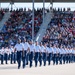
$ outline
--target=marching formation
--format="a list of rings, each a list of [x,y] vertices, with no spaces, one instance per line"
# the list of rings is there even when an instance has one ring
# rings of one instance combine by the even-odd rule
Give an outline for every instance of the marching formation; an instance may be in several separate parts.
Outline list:
[[[22,67],[25,68],[27,64],[28,65],[30,66],[30,69],[33,65],[33,60],[35,63],[35,67],[37,67],[38,63],[38,61],[40,65],[38,66],[42,66],[42,63],[45,67],[46,65],[46,61],[48,61],[48,65],[52,64],[51,63],[51,61],[53,61],[53,65],[57,64],[55,65],[69,63],[74,63],[75,61],[75,49],[73,48],[71,48],[63,46],[58,47],[58,45],[54,44],[55,45],[52,44],[48,45],[48,43],[41,43],[43,42],[38,43],[36,40],[35,44],[32,40],[29,40],[27,43],[26,38],[25,39],[24,37],[22,42],[21,39],[18,39],[18,41],[16,45],[14,46],[9,46],[11,47],[5,46],[7,47],[2,47],[0,50],[0,58],[1,64],[4,64],[4,60],[6,65],[7,64],[8,64],[9,59],[10,60],[10,64],[16,64],[17,61],[18,65],[18,69],[20,69],[21,65],[21,62],[23,62],[23,63]]]

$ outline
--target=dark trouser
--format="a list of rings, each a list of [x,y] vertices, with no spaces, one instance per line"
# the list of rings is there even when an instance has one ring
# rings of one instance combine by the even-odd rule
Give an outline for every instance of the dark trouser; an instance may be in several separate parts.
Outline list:
[[[74,54],[72,54],[72,62],[74,62]]]
[[[37,67],[37,65],[39,57],[39,52],[35,52],[35,58],[34,56],[35,63],[35,67]]]
[[[69,57],[68,53],[67,55],[66,53],[66,63],[68,63]]]
[[[56,60],[56,54],[53,54],[53,66],[55,64]]]
[[[62,64],[63,56],[63,54],[60,54],[59,57],[60,64]]]
[[[8,55],[9,54],[5,53],[5,63],[8,64],[7,62],[8,60]]]
[[[1,54],[1,64],[3,64],[4,58],[3,54],[2,56]]]
[[[59,55],[60,54],[56,54],[56,65],[58,65]]]
[[[21,65],[21,59],[22,51],[17,51],[17,56],[18,68],[19,69]]]
[[[65,64],[66,58],[66,54],[63,54],[63,64]]]
[[[32,67],[33,57],[33,52],[30,52],[29,56],[30,66],[31,67]]]
[[[42,64],[42,53],[39,53],[39,61],[41,67]]]
[[[70,63],[70,54],[68,54],[68,63]]]
[[[49,53],[48,60],[48,65],[50,65],[52,58],[52,53]]]
[[[8,56],[8,60],[10,60],[10,53]]]
[[[27,53],[26,56],[26,65],[28,65],[29,57],[29,53]]]
[[[75,61],[75,53],[74,55],[74,63]]]
[[[46,66],[46,62],[47,58],[46,53],[44,51],[43,56],[44,66]]]
[[[73,62],[72,61],[72,54],[69,54],[69,63]]]
[[[22,58],[23,64],[23,68],[25,68],[26,64],[26,63],[27,51],[24,51],[24,53],[22,53]]]
[[[13,54],[14,63],[16,63],[17,57],[17,53],[15,51]]]
[[[14,55],[12,52],[10,55],[11,60],[10,58],[10,63],[12,64],[13,63],[13,59]]]

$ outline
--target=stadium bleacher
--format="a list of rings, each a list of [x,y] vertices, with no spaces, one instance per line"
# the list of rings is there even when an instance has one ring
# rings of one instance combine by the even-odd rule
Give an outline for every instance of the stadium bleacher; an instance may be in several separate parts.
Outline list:
[[[41,41],[45,42],[49,42],[47,43],[50,44],[54,45],[55,44],[59,46],[60,48],[61,45],[67,47],[71,47],[71,48],[75,46],[75,11],[70,11],[70,10],[69,8],[66,12],[65,9],[63,11],[59,9],[57,10],[55,9],[53,13],[54,14],[52,20],[51,20],[47,29],[44,36],[43,35],[43,40]]]
[[[5,22],[1,32],[0,33],[0,43],[1,41],[0,45],[4,45],[3,46],[7,44],[7,45],[14,44],[17,42],[17,38],[20,37],[18,38],[25,37],[28,39],[31,39],[32,37],[32,10],[30,9],[27,10],[27,12],[25,8],[24,11],[21,7],[21,9],[16,9],[18,10],[9,11],[11,12],[10,19],[9,17],[8,21]],[[40,26],[42,23],[43,13],[43,9],[38,9],[36,10],[35,8],[34,14],[35,12],[34,25],[34,29],[35,29],[34,33],[35,37],[36,35],[39,30]]]
[[[5,11],[2,9],[0,9],[0,21],[1,21],[4,15]]]

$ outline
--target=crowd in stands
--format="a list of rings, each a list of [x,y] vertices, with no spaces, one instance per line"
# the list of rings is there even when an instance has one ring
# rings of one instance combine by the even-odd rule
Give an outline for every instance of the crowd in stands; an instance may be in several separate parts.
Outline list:
[[[26,37],[27,39],[31,39],[32,37],[32,10],[30,9],[26,10],[25,8],[24,11],[21,7],[21,9],[16,9],[18,10],[11,11],[11,13],[10,17],[7,22],[5,22],[1,32],[0,33],[0,40],[1,44],[0,45],[6,45],[4,44],[11,45],[11,44],[14,45],[16,43],[17,39],[17,38],[21,38],[22,39],[21,37]],[[34,33],[35,37],[36,35],[39,30],[40,26],[42,22],[42,19],[43,15],[42,17],[43,13],[43,9],[35,9],[34,12]]]
[[[0,22],[2,20],[5,13],[6,12],[2,9],[0,9]]]
[[[65,7],[63,11],[61,10],[63,9],[57,9],[59,10],[54,9],[53,12],[53,18],[52,18],[46,31],[44,37],[43,35],[43,40],[41,41],[45,42],[49,42],[47,43],[53,45],[56,44],[59,48],[62,44],[62,46],[67,47],[71,47],[71,48],[75,47],[75,11],[70,11],[70,10],[69,8],[66,12],[65,9]]]
[[[9,11],[9,8],[1,8],[0,11],[0,22],[2,20],[4,15],[5,15],[5,13]]]

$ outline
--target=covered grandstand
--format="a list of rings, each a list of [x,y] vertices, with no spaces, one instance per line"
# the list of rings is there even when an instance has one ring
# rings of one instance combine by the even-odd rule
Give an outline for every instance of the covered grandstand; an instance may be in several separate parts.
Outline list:
[[[44,20],[45,22],[44,18],[45,20],[45,9],[44,11],[45,6],[45,2],[49,2],[53,5],[54,2],[74,2],[74,0],[65,0],[67,1],[63,0],[0,0],[0,2],[10,2],[11,4],[11,10],[12,8],[12,3],[19,2],[32,2],[33,3],[32,7],[33,5],[33,10],[34,8],[35,8],[34,3],[37,2],[43,2],[43,8],[41,12],[41,15],[39,15],[43,17],[42,18],[40,17],[41,20],[40,25],[45,23]],[[34,10],[31,12],[33,12],[32,15],[32,27],[31,25],[32,29],[31,28],[32,32],[27,32],[31,35],[33,36],[29,36],[34,40],[35,35],[35,30],[36,30],[36,32],[37,32],[38,28],[39,30],[39,27],[36,27],[36,29],[34,29],[35,27],[34,24],[35,26],[34,20],[35,22],[34,16],[35,18],[35,13],[34,15],[35,11]],[[36,33],[36,35],[38,34]],[[40,36],[39,35],[39,37],[40,37]]]
[[[51,60],[51,65],[55,60],[58,61],[58,65],[56,68],[56,64],[52,64],[55,65],[55,67],[52,68],[52,66],[49,69],[48,62],[48,57],[49,53],[43,52],[45,53],[47,54],[47,60],[46,58],[47,63],[47,67],[37,68],[36,72],[35,73],[37,73],[37,75],[42,72],[43,75],[47,75],[47,71],[48,71],[48,75],[53,72],[53,74],[51,74],[51,75],[55,74],[53,75],[60,75],[56,73],[57,71],[61,74],[65,75],[69,75],[69,73],[71,71],[67,70],[69,69],[73,72],[70,74],[75,75],[74,69],[75,57],[75,11],[71,11],[71,8],[67,8],[67,10],[58,8],[53,8],[53,3],[55,3],[60,2],[58,3],[65,2],[75,2],[75,0],[0,0],[0,3],[4,3],[9,2],[11,5],[11,10],[7,9],[9,8],[3,9],[1,7],[0,12],[0,50],[3,46],[6,49],[7,46],[9,49],[9,51],[12,45],[15,49],[15,45],[17,44],[18,39],[20,39],[22,40],[21,45],[23,41],[24,42],[25,37],[27,41],[25,41],[29,44],[30,41],[32,41],[34,46],[35,46],[35,41],[39,43],[38,45],[40,46],[41,41],[44,47],[44,44],[46,44],[47,48],[54,48],[52,49],[57,50],[56,53],[50,52],[52,53]],[[32,69],[29,69],[27,67],[26,71],[24,71],[20,70],[20,73],[19,72],[19,70],[16,74],[17,65],[13,63],[13,66],[11,65],[9,61],[11,60],[10,56],[7,57],[9,57],[8,61],[8,65],[5,65],[4,63],[3,67],[0,63],[0,70],[5,70],[4,71],[4,72],[1,71],[1,74],[6,73],[6,75],[8,71],[9,73],[8,75],[12,73],[13,75],[13,73],[17,75],[18,72],[20,74],[24,73],[25,72],[30,74],[28,75],[34,75],[34,71],[35,70],[34,66],[34,62]],[[13,5],[15,2],[20,3],[20,2],[27,3],[32,3],[32,9],[25,10],[27,9],[25,8],[21,8],[14,10],[13,9]],[[35,1],[36,3],[38,2],[43,3],[43,8],[39,8],[35,9]],[[51,7],[48,9],[45,8],[45,2],[47,2],[51,4]],[[43,54],[42,49],[40,48],[41,54],[39,51],[39,55],[40,53],[43,57]],[[64,64],[65,66],[67,63],[67,66],[63,67],[62,65]],[[55,57],[54,56],[54,54],[58,54]],[[61,61],[62,62],[63,62],[61,66],[60,68]],[[13,69],[15,69],[15,72],[13,72]],[[54,58],[58,58],[58,60],[56,59],[54,59]],[[54,73],[54,68],[55,68],[55,72]],[[73,66],[73,70],[71,69]],[[60,70],[58,71],[58,67]],[[9,72],[9,68],[11,71]],[[11,53],[8,54],[11,55]],[[6,69],[7,69],[6,72],[5,69]],[[32,60],[34,61],[33,58]],[[64,70],[61,69],[63,68]],[[69,65],[70,63],[70,67]],[[30,70],[34,70],[32,71]],[[14,52],[15,54],[15,51]],[[34,55],[35,57],[35,54]],[[42,60],[43,62],[43,59]],[[73,73],[74,71],[74,74]]]

